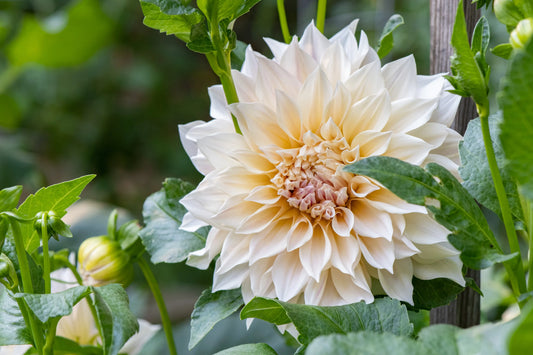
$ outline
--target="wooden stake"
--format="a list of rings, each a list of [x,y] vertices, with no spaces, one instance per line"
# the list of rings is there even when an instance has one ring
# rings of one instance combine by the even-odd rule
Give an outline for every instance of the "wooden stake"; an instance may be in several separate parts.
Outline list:
[[[431,74],[444,73],[450,73],[450,57],[453,53],[450,41],[456,12],[459,0],[430,0],[430,27],[431,37],[430,68]],[[433,309],[430,314],[431,324],[441,323],[452,324],[464,328],[479,324],[480,320],[480,295],[468,287],[456,300],[447,305]],[[475,105],[470,98],[462,98],[452,128],[462,134],[466,131],[467,123],[477,115]],[[480,12],[475,5],[471,5],[469,0],[464,0],[463,4],[469,38],[480,16]],[[472,277],[479,285],[480,281],[480,272],[475,270],[468,270],[466,277]]]

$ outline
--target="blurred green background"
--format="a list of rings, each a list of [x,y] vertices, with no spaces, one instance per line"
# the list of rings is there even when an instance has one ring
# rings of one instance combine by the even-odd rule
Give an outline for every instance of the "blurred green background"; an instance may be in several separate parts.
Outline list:
[[[141,218],[143,200],[158,189],[165,177],[179,177],[197,184],[201,177],[193,168],[179,142],[176,126],[192,120],[209,120],[209,103],[207,87],[218,83],[204,57],[188,50],[177,38],[158,33],[142,24],[143,17],[138,0],[0,0],[0,188],[20,184],[24,185],[26,195],[41,187],[91,173],[98,175],[83,195],[86,205],[70,219],[76,239],[71,246],[75,247],[85,237],[105,233],[107,215],[113,207],[121,207],[121,219]],[[364,29],[374,47],[385,23],[392,14],[400,13],[406,23],[395,32],[395,47],[385,62],[414,52],[420,74],[429,74],[429,2],[425,0],[329,0],[325,34],[330,35],[357,18],[361,19],[357,30]],[[184,325],[177,325],[176,332],[181,353],[186,353],[187,317],[200,291],[209,285],[212,274],[193,270],[184,265],[157,265],[156,273],[164,286],[173,320],[177,322],[184,318]],[[239,39],[266,54],[270,54],[261,37],[281,38],[275,0],[263,0],[237,22],[234,28]],[[270,326],[258,323],[247,334],[244,323],[232,318],[217,328],[217,334],[199,346],[195,353],[206,353],[243,342],[265,341],[256,334],[273,340],[280,354],[288,350]],[[286,4],[291,33],[300,35],[315,14],[316,2],[307,0],[288,0]],[[158,322],[158,315],[141,282],[129,289],[133,309],[153,322]],[[495,36],[492,46],[507,40],[505,29],[489,16]],[[163,353],[164,339],[160,333],[146,353]],[[497,86],[503,62],[491,55],[489,60],[495,62],[493,81]],[[224,330],[240,327],[230,344]],[[495,305],[508,295],[496,295]]]

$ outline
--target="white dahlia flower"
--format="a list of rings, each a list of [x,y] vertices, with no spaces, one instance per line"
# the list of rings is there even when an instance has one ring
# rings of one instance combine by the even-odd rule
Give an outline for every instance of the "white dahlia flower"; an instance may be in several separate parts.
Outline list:
[[[248,47],[242,70],[232,72],[240,102],[227,106],[221,85],[209,88],[212,121],[206,123],[198,121],[179,127],[182,142],[197,169],[206,176],[198,187],[180,201],[188,210],[181,228],[192,231],[203,225],[212,225],[204,248],[189,254],[188,264],[205,269],[217,255],[213,291],[241,287],[245,303],[255,296],[274,298],[284,301],[317,305],[340,305],[361,301],[372,302],[375,294],[383,294],[413,304],[412,276],[425,280],[444,277],[464,285],[458,253],[447,241],[448,231],[432,219],[424,207],[406,203],[373,179],[343,171],[345,166],[366,157],[380,155],[394,157],[420,166],[436,161],[457,175],[459,134],[449,128],[454,118],[459,98],[447,92],[449,85],[441,75],[417,76],[414,58],[409,56],[383,66],[362,31],[358,44],[354,35],[356,21],[328,40],[310,23],[299,42],[296,37],[289,45],[272,40],[266,40],[275,57],[271,60]],[[230,113],[237,118],[243,135],[234,132]]]

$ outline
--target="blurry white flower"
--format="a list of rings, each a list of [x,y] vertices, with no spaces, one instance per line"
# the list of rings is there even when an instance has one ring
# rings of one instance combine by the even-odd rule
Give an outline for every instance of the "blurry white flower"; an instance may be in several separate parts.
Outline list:
[[[76,341],[79,345],[90,345],[99,346],[102,342],[100,337],[90,308],[86,300],[82,299],[79,303],[74,306],[71,314],[61,318],[57,326],[57,335]],[[119,352],[130,355],[138,354],[149,339],[157,333],[161,327],[160,325],[153,325],[144,320],[139,319],[140,328],[138,333],[137,333],[129,339]],[[52,292],[60,292],[72,287],[79,286],[71,270],[65,268],[57,270],[51,273],[52,281]]]
[[[409,56],[382,66],[363,31],[358,44],[354,36],[356,21],[328,40],[310,23],[299,42],[295,37],[289,45],[266,39],[275,58],[269,59],[248,48],[242,70],[232,72],[240,102],[227,107],[221,86],[210,87],[212,121],[207,123],[198,121],[179,127],[182,141],[196,168],[206,176],[196,189],[180,201],[188,209],[181,228],[192,231],[203,225],[212,225],[205,248],[189,254],[188,264],[205,269],[217,254],[213,291],[241,287],[246,302],[255,296],[278,298],[283,301],[320,305],[341,305],[360,301],[373,302],[373,293],[382,293],[412,304],[412,276],[425,280],[444,277],[464,285],[458,253],[447,241],[448,231],[429,217],[425,208],[404,202],[373,179],[344,172],[344,166],[366,157],[380,155],[395,157],[416,165],[438,162],[457,175],[459,134],[449,128],[454,118],[459,98],[445,91],[450,88],[443,76],[417,76],[414,58]],[[243,135],[234,133],[230,112],[237,118]]]

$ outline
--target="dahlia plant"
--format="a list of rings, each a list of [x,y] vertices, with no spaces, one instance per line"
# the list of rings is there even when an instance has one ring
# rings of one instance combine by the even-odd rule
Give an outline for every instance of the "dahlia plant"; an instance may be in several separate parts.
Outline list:
[[[146,25],[182,39],[190,50],[203,53],[221,83],[208,88],[211,119],[179,126],[182,144],[197,170],[205,176],[198,186],[173,178],[166,179],[161,190],[148,197],[143,207],[144,227],[132,221],[117,228],[117,213],[110,215],[107,235],[90,238],[81,245],[75,261],[68,251],[50,252],[48,238],[74,237],[62,217],[94,176],[90,175],[41,189],[19,204],[22,186],[0,189],[0,353],[33,354],[135,354],[159,328],[133,316],[124,287],[131,281],[133,263],[140,267],[159,307],[170,354],[177,353],[169,317],[155,277],[143,254],[147,250],[152,262],[183,263],[213,272],[213,285],[199,297],[191,317],[190,349],[194,348],[218,322],[240,309],[240,317],[249,323],[257,317],[277,326],[299,354],[364,354],[375,353],[416,354],[527,353],[532,344],[533,293],[533,161],[528,149],[533,133],[533,44],[532,35],[533,0],[495,0],[493,8],[497,19],[508,27],[509,41],[491,50],[509,62],[495,103],[489,95],[490,68],[487,60],[490,35],[489,21],[481,17],[469,42],[461,0],[458,5],[451,41],[454,51],[449,74],[418,75],[414,56],[384,61],[393,44],[393,31],[404,22],[400,15],[390,17],[375,48],[363,30],[356,34],[357,19],[332,36],[324,35],[326,1],[318,0],[316,23],[312,20],[300,36],[290,34],[283,1],[276,1],[284,41],[265,39],[273,55],[263,54],[237,41],[232,25],[260,0],[197,0],[196,7],[184,0],[140,0]],[[468,269],[497,269],[503,265],[517,313],[499,322],[463,329],[450,325],[429,325],[426,311],[451,303],[467,286],[479,291],[479,286],[465,275]],[[470,122],[464,137],[451,129],[461,95],[474,99],[479,117]],[[276,354],[268,344],[245,344],[221,351],[225,354]],[[491,210],[504,227],[505,237],[495,236],[485,216]],[[492,5],[490,0],[476,0],[479,7]]]

